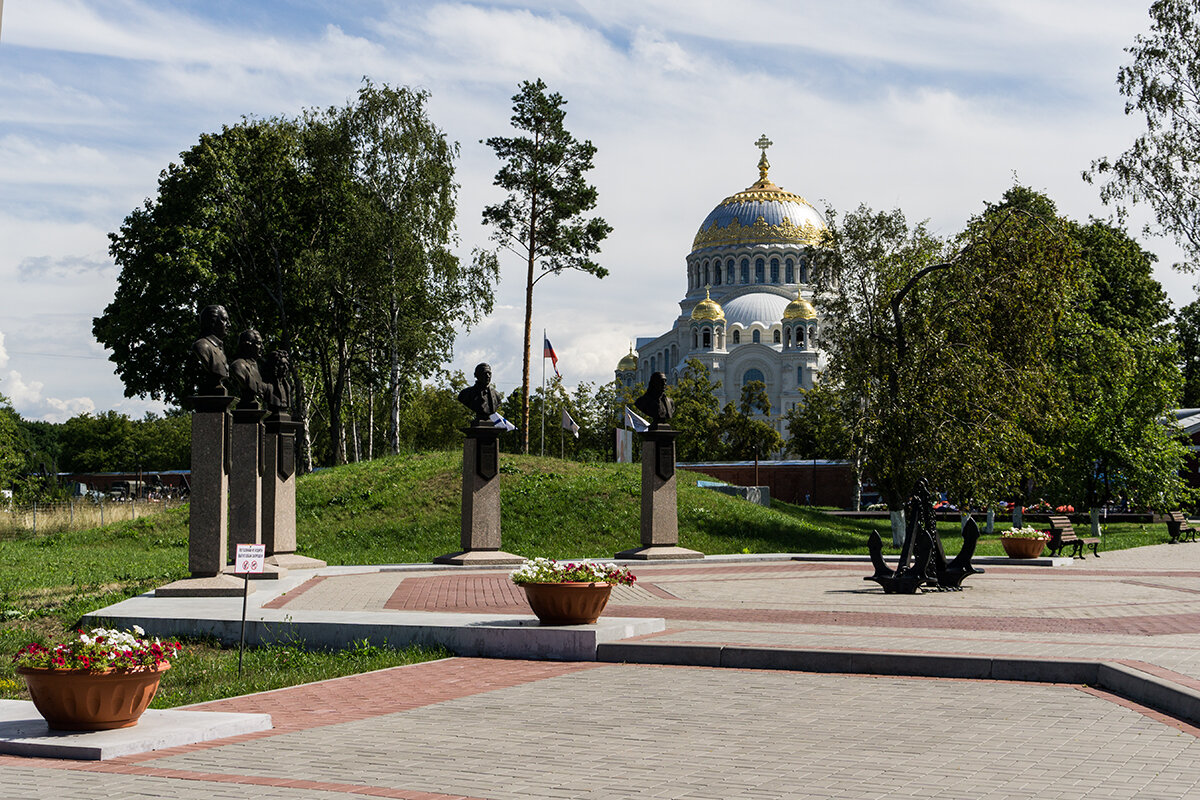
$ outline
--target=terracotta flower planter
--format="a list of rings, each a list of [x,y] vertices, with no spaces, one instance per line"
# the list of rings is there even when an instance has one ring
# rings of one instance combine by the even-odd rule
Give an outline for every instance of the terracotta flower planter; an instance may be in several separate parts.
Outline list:
[[[1002,537],[1000,541],[1009,558],[1035,558],[1041,556],[1046,544],[1046,539],[1010,538]]]
[[[135,725],[152,700],[158,688],[162,674],[171,665],[164,663],[158,667],[141,670],[114,670],[106,672],[92,672],[85,670],[60,670],[18,667],[16,671],[24,677],[34,704],[51,729],[75,731],[94,731],[130,727]]]
[[[606,583],[573,583],[531,583],[523,585],[529,605],[542,624],[549,625],[568,625],[589,624],[597,621],[608,601],[613,586]]]

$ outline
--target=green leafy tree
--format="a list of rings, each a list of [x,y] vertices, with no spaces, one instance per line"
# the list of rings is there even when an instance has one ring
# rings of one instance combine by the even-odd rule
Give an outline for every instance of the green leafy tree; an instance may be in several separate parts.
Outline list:
[[[290,351],[299,421],[322,420],[325,432],[318,437],[306,423],[304,442],[315,441],[334,464],[346,460],[346,410],[356,385],[373,400],[375,388],[387,387],[393,404],[391,439],[396,443],[395,399],[443,360],[456,334],[490,308],[496,263],[484,256],[464,266],[452,255],[454,206],[453,162],[458,150],[426,117],[426,92],[373,86],[368,80],[350,105],[307,114],[301,119],[248,120],[202,139],[161,174],[157,197],[129,215],[119,232],[110,235],[110,250],[121,271],[116,299],[94,323],[94,334],[112,353],[128,395],[148,395],[180,404],[190,393],[186,352],[197,334],[197,310],[215,302],[228,307],[236,330],[255,326],[270,344]]]
[[[24,444],[19,427],[20,418],[12,408],[7,398],[0,393],[0,489],[13,490],[14,485],[23,474],[25,465],[25,455],[22,450]]]
[[[674,414],[670,425],[680,431],[676,444],[677,460],[685,462],[698,462],[722,459],[725,449],[721,439],[720,406],[716,393],[721,383],[712,379],[708,368],[697,359],[688,359],[679,373],[675,383],[667,387],[667,393],[674,403]]]
[[[784,414],[785,426],[788,432],[786,447],[787,452],[800,458],[845,459],[851,457],[852,443],[848,422],[853,416],[853,411],[844,394],[828,382],[823,381],[816,384],[813,388],[802,392],[802,400]]]
[[[1186,408],[1200,407],[1200,300],[1196,300],[1184,307],[1177,312],[1174,323],[1176,340],[1179,348],[1178,355],[1183,381],[1179,405]]]
[[[1115,159],[1105,157],[1095,160],[1083,177],[1090,182],[1098,177],[1105,180],[1100,197],[1107,203],[1116,203],[1122,217],[1129,211],[1125,203],[1149,203],[1160,231],[1172,236],[1184,250],[1189,260],[1175,267],[1193,272],[1200,252],[1200,172],[1194,167],[1200,158],[1200,0],[1158,0],[1150,6],[1151,27],[1148,35],[1137,35],[1128,51],[1133,61],[1118,70],[1117,87],[1126,100],[1125,114],[1143,114],[1147,130],[1135,139],[1131,147]]]
[[[596,206],[597,191],[583,176],[592,168],[596,149],[590,141],[579,142],[563,126],[566,102],[559,93],[549,93],[541,79],[521,82],[519,93],[513,96],[512,127],[526,135],[488,138],[486,143],[503,163],[493,182],[509,194],[503,202],[483,209],[483,222],[493,227],[493,241],[521,257],[526,262],[524,340],[520,420],[522,451],[529,452],[530,420],[530,371],[533,295],[535,284],[546,276],[573,269],[603,278],[608,271],[591,259],[612,229],[601,217],[583,217]]]
[[[770,423],[759,417],[770,418],[771,404],[763,381],[750,381],[743,385],[738,407],[731,403],[727,403],[716,420],[722,446],[722,458],[729,460],[745,460],[767,457],[783,448],[783,438]]]
[[[1154,258],[1122,229],[1099,219],[1082,224],[1060,217],[1051,199],[1019,185],[1009,190],[993,211],[1022,210],[1065,232],[1077,249],[1080,281],[1059,321],[1059,333],[1046,357],[1052,369],[1047,384],[1056,393],[1052,412],[1030,427],[1037,446],[1034,471],[1046,476],[1038,493],[1057,498],[1058,502],[1095,507],[1119,495],[1157,506],[1178,506],[1188,496],[1178,475],[1183,464],[1183,450],[1162,421],[1176,404],[1181,379],[1168,324],[1170,309],[1161,286],[1153,276]]]
[[[862,207],[841,219],[829,211],[830,228],[815,273],[818,304],[824,313],[822,340],[832,356],[825,378],[861,404],[861,414],[851,420],[851,434],[890,509],[899,510],[918,477],[925,476],[963,497],[987,499],[1015,482],[1031,460],[1030,422],[1048,411],[1046,356],[1066,302],[1065,289],[1073,285],[1076,260],[1068,238],[1031,214],[993,209],[973,220],[953,253],[921,224],[910,228],[900,210],[881,214]]]
[[[425,383],[405,394],[400,417],[400,444],[402,448],[416,452],[431,450],[452,450],[462,448],[462,429],[471,424],[471,412],[457,400],[458,393],[467,385],[467,380],[461,371],[455,371],[443,384]]]

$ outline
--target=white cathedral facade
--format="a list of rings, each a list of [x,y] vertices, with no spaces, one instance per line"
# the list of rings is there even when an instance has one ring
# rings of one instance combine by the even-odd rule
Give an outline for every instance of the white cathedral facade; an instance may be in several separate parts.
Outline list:
[[[667,332],[655,337],[638,337],[634,350],[619,361],[615,378],[625,385],[648,384],[652,373],[662,371],[673,384],[689,358],[701,361],[720,385],[716,393],[721,407],[730,402],[738,404],[744,384],[756,380],[764,382],[771,404],[771,421],[786,438],[780,416],[801,400],[801,390],[812,388],[823,366],[822,355],[817,346],[820,321],[811,300],[810,268],[826,224],[817,210],[801,196],[786,191],[769,180],[766,148],[772,144],[763,137],[755,144],[763,151],[758,166],[760,179],[751,186],[724,199],[704,218],[687,257],[687,292],[679,304],[682,312]]]

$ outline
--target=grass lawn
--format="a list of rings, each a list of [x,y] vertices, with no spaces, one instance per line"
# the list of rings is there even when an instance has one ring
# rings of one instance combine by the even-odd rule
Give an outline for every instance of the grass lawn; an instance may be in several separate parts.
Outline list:
[[[85,613],[186,576],[187,509],[91,529],[35,536],[27,534],[0,540],[0,697],[20,697],[23,688],[8,666],[12,654],[24,643],[72,628]],[[298,552],[336,564],[420,563],[458,550],[462,455],[454,451],[389,457],[314,473],[297,482]],[[640,465],[583,464],[546,457],[501,455],[504,550],[520,555],[558,558],[605,557],[639,544]],[[853,520],[777,501],[768,509],[696,486],[700,473],[678,471],[680,545],[710,554],[791,552],[865,554],[867,537],[874,527],[890,543],[887,519]],[[237,652],[198,641],[166,672],[156,707],[184,704],[443,656],[441,651],[395,650],[361,645],[339,653],[307,653],[300,643],[247,652],[245,679],[236,680]],[[1166,525],[1114,524],[1106,526],[1102,551],[1167,542]],[[957,522],[938,523],[949,557],[962,547]],[[998,536],[982,537],[978,555],[1003,555]]]

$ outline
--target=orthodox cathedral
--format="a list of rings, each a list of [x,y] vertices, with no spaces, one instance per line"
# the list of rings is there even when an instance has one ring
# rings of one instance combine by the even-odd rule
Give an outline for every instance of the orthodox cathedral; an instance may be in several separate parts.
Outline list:
[[[689,358],[701,361],[720,385],[716,392],[720,405],[739,402],[743,385],[756,380],[764,382],[771,404],[771,418],[784,436],[780,416],[801,400],[800,389],[810,389],[822,368],[822,355],[817,346],[819,319],[811,300],[810,264],[827,224],[807,200],[778,186],[769,179],[766,149],[772,144],[764,135],[756,143],[762,154],[758,163],[759,179],[753,185],[722,200],[702,222],[686,259],[688,291],[680,302],[681,313],[670,330],[656,337],[640,337],[616,368],[616,379],[624,385],[647,384],[652,373],[662,371],[673,384]]]

